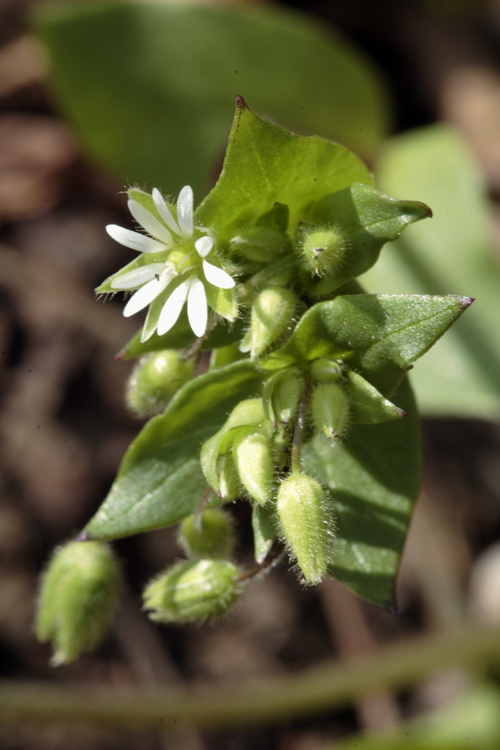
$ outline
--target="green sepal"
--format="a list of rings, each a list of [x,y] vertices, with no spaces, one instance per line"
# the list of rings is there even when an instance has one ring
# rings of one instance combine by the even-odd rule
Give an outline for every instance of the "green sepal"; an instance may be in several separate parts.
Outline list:
[[[350,415],[353,423],[368,424],[374,424],[397,419],[407,416],[405,412],[390,401],[386,399],[367,381],[357,373],[351,370],[347,370],[344,372],[346,389],[348,391],[350,399]]]
[[[233,289],[223,289],[207,283],[205,287],[209,307],[220,316],[232,323],[238,318],[238,307],[236,301],[235,294]],[[214,259],[211,263],[220,267],[220,264]]]
[[[220,429],[232,408],[243,399],[261,391],[261,375],[250,361],[241,361],[202,375],[184,385],[175,395],[163,414],[150,420],[129,448],[122,462],[116,479],[107,498],[84,530],[93,539],[110,539],[123,537],[175,524],[194,512],[208,486],[201,468],[199,457],[199,445]]]
[[[223,560],[202,559],[180,563],[151,582],[144,591],[144,608],[149,611],[150,619],[160,622],[176,622],[183,623],[191,621],[202,622],[211,618],[220,616],[236,603],[242,590],[242,586],[238,581],[239,570],[233,563]]]
[[[38,607],[36,627],[37,638],[41,641],[51,641],[54,648],[53,666],[70,663],[76,659],[82,651],[94,649],[102,639],[116,603],[120,580],[120,570],[114,554],[109,546],[100,542],[72,542],[57,548],[42,578]]]
[[[288,228],[290,214],[289,207],[282,203],[276,202],[271,209],[260,216],[256,221],[255,225],[258,227],[269,227],[277,230],[281,232],[286,232]]]
[[[262,563],[271,549],[277,535],[276,531],[277,525],[275,514],[275,510],[270,503],[264,507],[259,504],[254,504],[252,511],[252,526],[254,538],[254,552],[256,561],[259,565]]]
[[[288,342],[259,364],[267,369],[277,369],[292,363],[309,361],[325,357],[338,358],[360,374],[387,398],[393,393],[411,365],[433,345],[472,302],[471,298],[453,295],[439,296],[415,295],[377,295],[357,294],[337,297],[333,300],[317,303],[302,317]]]
[[[204,510],[201,515],[194,514],[185,518],[181,525],[179,535],[179,542],[189,556],[199,558],[226,558],[230,556],[234,546],[234,536],[231,524],[227,516],[223,511],[209,508]]]
[[[188,347],[196,338],[189,324],[186,307],[184,308],[177,322],[172,329],[162,336],[158,336],[156,332],[146,342],[141,342],[142,327],[117,355],[117,359],[128,359],[138,357],[150,352],[159,351],[165,349],[182,349]],[[231,345],[240,341],[244,331],[244,325],[240,318],[233,323],[225,321],[219,321],[203,342],[202,349],[210,350]]]
[[[234,440],[232,448],[232,455],[241,481],[249,496],[262,505],[266,504],[271,498],[273,490],[274,470],[274,463],[270,438],[259,429],[250,431],[248,427],[249,433],[239,433]]]
[[[171,250],[166,249],[165,251],[150,253],[139,253],[136,258],[113,274],[105,279],[95,290],[96,295],[116,294],[125,292],[128,293],[128,290],[114,289],[111,285],[114,280],[128,272],[140,267],[153,263],[166,263]],[[132,293],[137,290],[129,290]]]
[[[330,293],[341,285],[367,271],[377,261],[381,249],[386,242],[396,240],[407,225],[432,216],[432,210],[424,204],[416,201],[400,201],[385,195],[368,185],[362,184],[353,184],[347,188],[325,196],[316,202],[307,213],[306,221],[314,225],[334,226],[336,231],[340,233],[345,246],[345,260],[334,276],[324,278],[309,285],[310,292],[315,295],[325,295]]]

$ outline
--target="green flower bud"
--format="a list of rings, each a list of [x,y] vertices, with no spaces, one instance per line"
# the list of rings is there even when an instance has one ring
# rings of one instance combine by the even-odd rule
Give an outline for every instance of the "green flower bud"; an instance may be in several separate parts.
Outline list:
[[[126,400],[129,407],[134,413],[141,417],[148,416],[162,412],[174,394],[185,382],[193,377],[194,371],[194,365],[192,360],[180,361],[180,354],[174,350],[165,350],[148,355],[142,358],[131,374],[127,387]]]
[[[296,559],[307,582],[311,584],[319,584],[324,577],[328,560],[328,515],[325,508],[325,499],[321,485],[314,479],[304,474],[292,473],[279,487],[277,498],[277,513],[284,536],[292,554]]]
[[[316,382],[327,383],[336,382],[341,377],[343,369],[343,363],[333,359],[322,358],[312,361],[311,372],[313,378]]]
[[[207,619],[220,616],[230,609],[237,601],[242,589],[241,585],[238,581],[239,569],[232,562],[221,560],[196,560],[180,563],[150,583],[144,591],[144,609],[151,610],[150,617],[154,621],[183,623],[191,621],[203,621]]]
[[[228,502],[234,501],[240,497],[242,490],[242,485],[232,455],[229,453],[218,457],[217,464],[217,468],[219,483],[218,492],[219,496],[223,501]]]
[[[317,227],[304,230],[302,234],[302,259],[307,270],[319,276],[333,276],[340,271],[345,261],[349,248],[349,244],[341,230],[335,227]]]
[[[288,238],[285,233],[271,226],[257,226],[242,232],[230,240],[230,251],[237,251],[249,260],[261,263],[267,263],[271,262],[285,252],[288,248],[290,243]]]
[[[264,408],[267,415],[275,424],[279,422],[287,424],[294,418],[298,411],[299,406],[304,387],[304,377],[295,368],[288,368],[278,372],[269,379],[264,386],[262,399]]]
[[[231,525],[225,513],[219,510],[206,509],[200,516],[190,515],[183,520],[180,530],[179,542],[189,556],[201,558],[224,558],[230,555],[234,545],[234,539]]]
[[[317,386],[313,391],[311,403],[311,414],[314,425],[319,431],[324,433],[327,437],[335,439],[340,437],[345,431],[349,424],[351,415],[350,399],[341,386],[335,383],[325,383]]]
[[[252,359],[259,356],[274,342],[280,337],[291,324],[296,306],[296,298],[293,292],[283,286],[271,286],[259,292],[252,305],[250,327],[240,346],[241,351],[250,351]]]
[[[251,497],[262,505],[268,502],[272,496],[274,472],[274,466],[270,439],[260,432],[246,432],[236,438],[233,444],[232,453],[241,482]]]
[[[52,662],[53,666],[73,662],[83,650],[91,650],[97,647],[103,636],[116,602],[120,578],[120,572],[115,558],[109,546],[101,542],[72,542],[56,549],[53,557],[42,579],[36,626],[37,637],[41,642],[52,641],[54,652]]]

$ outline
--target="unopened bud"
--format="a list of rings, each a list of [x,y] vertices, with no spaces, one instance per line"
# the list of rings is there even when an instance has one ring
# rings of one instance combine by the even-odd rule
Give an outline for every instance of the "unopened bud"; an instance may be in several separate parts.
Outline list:
[[[308,270],[313,273],[320,276],[334,276],[340,270],[344,263],[348,249],[348,243],[342,231],[334,227],[328,227],[324,228],[316,228],[304,230],[302,238],[302,257],[305,265]]]
[[[336,382],[341,377],[343,369],[343,363],[333,359],[323,358],[312,361],[311,373],[315,382],[326,383]]]
[[[180,361],[179,353],[174,350],[166,350],[144,356],[134,369],[127,384],[126,400],[129,407],[134,413],[141,417],[148,416],[162,412],[174,394],[185,382],[193,377],[194,371],[194,365],[192,360]]]
[[[313,391],[311,403],[311,414],[314,425],[320,432],[324,433],[327,437],[335,439],[340,437],[344,433],[350,422],[350,401],[348,396],[341,386],[336,383],[325,383],[317,386]]]
[[[236,602],[241,592],[241,585],[238,581],[239,569],[233,563],[223,560],[195,560],[178,564],[149,584],[144,592],[144,608],[151,611],[149,617],[156,621],[182,623],[192,621],[201,621],[220,616],[230,609]]]
[[[190,515],[183,520],[180,530],[179,542],[189,555],[200,558],[224,558],[230,556],[234,543],[234,539],[231,525],[226,515],[221,510],[206,509],[200,516]]]
[[[276,423],[288,424],[294,418],[298,411],[301,397],[304,389],[304,377],[298,372],[291,368],[279,372],[274,375],[266,382],[263,392],[263,404],[267,415]]]
[[[325,575],[328,559],[328,515],[325,509],[325,499],[321,485],[314,479],[304,474],[292,473],[280,486],[277,497],[277,510],[279,519],[285,539],[297,561],[306,580],[312,584],[319,584]]]
[[[243,351],[250,351],[252,358],[259,356],[284,333],[292,321],[296,306],[296,298],[293,292],[283,286],[270,286],[259,293],[252,304],[250,328],[239,348]]]
[[[218,494],[221,499],[226,502],[234,501],[240,497],[242,489],[242,484],[231,453],[226,454],[218,457],[217,464],[217,470],[219,482]]]
[[[118,565],[110,547],[105,543],[94,541],[69,543],[57,549],[42,579],[35,632],[40,641],[51,641],[54,648],[52,664],[56,666],[74,661],[83,650],[91,650],[97,647],[103,636],[116,602],[120,578]]]
[[[268,263],[278,257],[286,251],[289,246],[289,241],[285,233],[271,226],[258,226],[242,232],[230,240],[230,251],[237,251],[249,260],[262,263]]]
[[[270,439],[260,432],[245,433],[234,440],[232,452],[235,463],[241,482],[251,497],[262,505],[268,502],[272,496],[274,472],[274,466]]]

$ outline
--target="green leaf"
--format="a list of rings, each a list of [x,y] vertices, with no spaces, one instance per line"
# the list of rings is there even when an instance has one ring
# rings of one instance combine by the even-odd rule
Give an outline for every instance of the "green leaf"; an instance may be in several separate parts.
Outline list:
[[[324,226],[333,225],[345,244],[346,259],[340,271],[332,279],[328,276],[310,286],[311,292],[316,295],[328,294],[343,284],[365,272],[377,261],[382,247],[387,242],[396,240],[406,226],[431,216],[432,212],[425,204],[415,201],[398,201],[377,191],[369,185],[354,184],[349,187],[321,198],[310,209],[307,214],[307,221],[314,225]]]
[[[319,434],[303,449],[303,470],[315,477],[331,489],[336,520],[336,537],[333,562],[329,565],[329,573],[361,597],[384,608],[394,610],[396,605],[395,593],[396,579],[402,551],[419,485],[420,452],[417,409],[406,377],[394,397],[394,402],[408,413],[409,417],[395,422],[367,426],[353,425],[345,439],[334,444]]]
[[[84,530],[93,539],[113,539],[175,524],[194,511],[207,487],[200,465],[199,452],[201,444],[220,429],[233,407],[242,399],[260,393],[261,378],[252,362],[242,361],[203,375],[183,386],[176,394],[163,414],[150,420],[129,448],[123,460],[117,477],[106,500]]]
[[[125,346],[116,357],[120,359],[128,359],[142,356],[147,353],[167,349],[182,349],[187,347],[195,341],[195,337],[188,320],[186,307],[184,308],[177,322],[171,330],[162,336],[155,334],[145,342],[141,343],[142,327],[137,333]],[[202,349],[209,350],[227,346],[240,341],[243,335],[245,325],[240,318],[233,323],[229,323],[225,321],[219,321],[215,327],[209,334],[202,344]]]
[[[276,522],[274,508],[269,504],[265,506],[255,503],[252,509],[252,525],[254,537],[255,557],[257,563],[261,564],[264,560],[269,552],[276,538]]]
[[[387,132],[387,95],[373,62],[340,36],[307,16],[281,8],[236,8],[194,5],[189,3],[82,2],[43,4],[34,15],[35,27],[50,52],[53,87],[61,107],[71,119],[88,153],[120,180],[133,180],[148,188],[158,187],[176,194],[186,183],[191,185],[200,198],[213,177],[215,165],[223,150],[236,95],[243,93],[256,108],[300,133],[315,133],[339,140],[365,156],[372,155]]]
[[[445,294],[450,292],[477,298],[474,306],[415,368],[412,378],[420,406],[426,414],[498,419],[500,414],[500,329],[498,322],[498,297],[500,286],[500,271],[493,241],[491,210],[482,176],[467,145],[459,134],[447,126],[438,126],[414,131],[389,142],[378,164],[379,183],[382,189],[396,196],[415,196],[429,204],[435,213],[432,222],[423,222],[405,233],[404,238],[384,250],[379,261],[360,281],[371,292]]]
[[[276,202],[288,205],[290,213],[290,231],[294,231],[300,219],[305,206],[328,193],[346,188],[354,182],[371,184],[372,179],[365,165],[352,153],[340,145],[315,136],[306,138],[295,135],[257,116],[244,101],[239,99],[221,176],[216,185],[195,212],[197,224],[214,228],[220,241],[229,240],[238,229],[271,209]]]
[[[357,294],[340,296],[333,300],[315,304],[301,319],[289,341],[280,349],[270,355],[264,365],[271,367],[293,361],[308,361],[323,357],[331,356],[344,360],[349,367],[356,370],[387,398],[391,395],[412,363],[425,353],[471,303],[471,299],[454,296],[384,295]]]
[[[350,398],[350,410],[353,423],[368,424],[375,424],[401,418],[407,414],[385,398],[369,383],[357,373],[347,369],[345,373],[347,388]]]

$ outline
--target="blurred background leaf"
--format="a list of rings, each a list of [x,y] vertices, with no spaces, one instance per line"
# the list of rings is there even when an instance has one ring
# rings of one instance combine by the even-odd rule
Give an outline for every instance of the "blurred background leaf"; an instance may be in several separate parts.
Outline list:
[[[377,178],[378,187],[392,196],[406,199],[417,198],[431,206],[434,218],[411,228],[402,239],[385,246],[378,263],[360,280],[369,291],[380,293],[460,294],[477,298],[471,309],[415,367],[412,380],[420,407],[425,414],[440,416],[449,415],[495,419],[500,416],[500,328],[499,324],[500,270],[494,251],[489,202],[479,170],[466,144],[456,131],[447,126],[441,125],[412,131],[387,142],[378,161]]]
[[[388,101],[382,81],[372,62],[338,34],[322,28],[309,17],[279,8],[251,8],[207,7],[178,3],[87,2],[46,5],[36,9],[34,24],[50,53],[53,85],[59,106],[72,122],[88,154],[121,181],[131,180],[150,190],[154,186],[174,194],[190,183],[199,201],[217,175],[232,120],[236,95],[241,94],[259,114],[304,135],[322,135],[341,142],[366,159],[370,157],[388,132]]]

